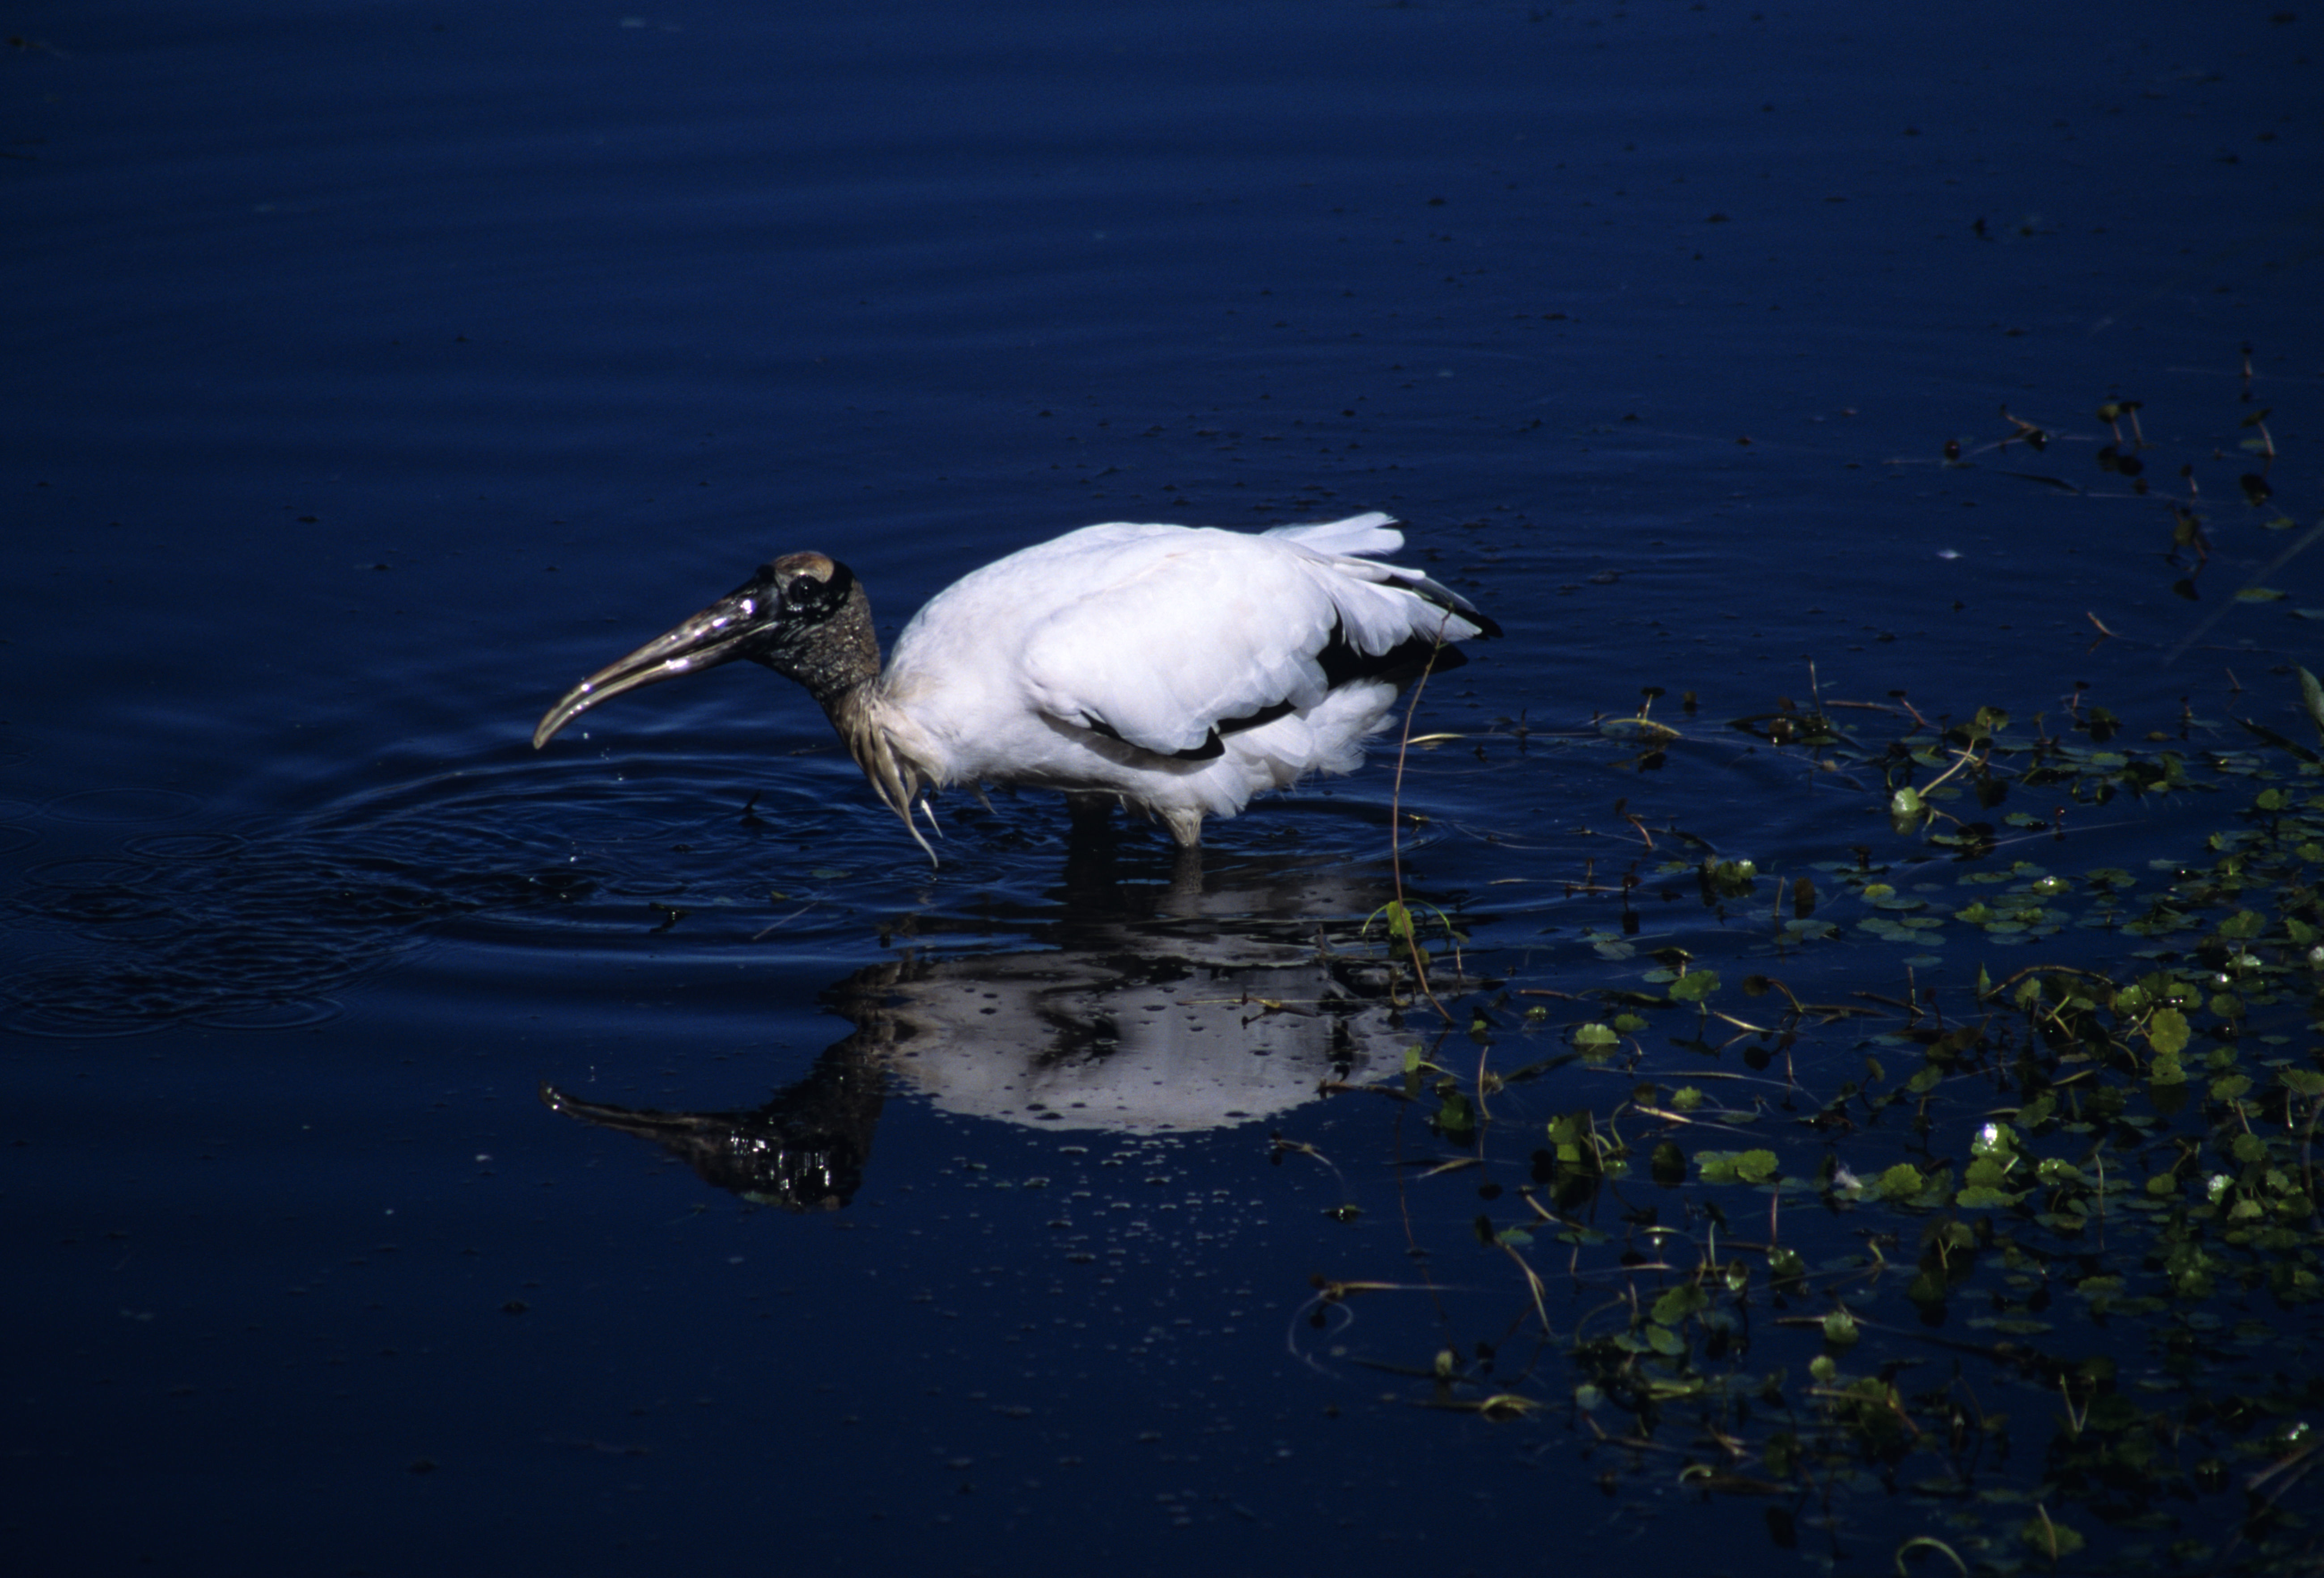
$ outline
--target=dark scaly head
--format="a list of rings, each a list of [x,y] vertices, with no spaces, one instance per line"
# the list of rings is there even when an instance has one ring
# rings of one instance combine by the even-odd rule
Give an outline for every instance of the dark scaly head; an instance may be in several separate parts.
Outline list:
[[[761,567],[748,582],[666,632],[581,681],[542,717],[532,740],[538,749],[582,711],[624,692],[748,658],[800,682],[830,714],[847,697],[878,676],[880,658],[867,597],[848,568],[817,552],[788,554]]]

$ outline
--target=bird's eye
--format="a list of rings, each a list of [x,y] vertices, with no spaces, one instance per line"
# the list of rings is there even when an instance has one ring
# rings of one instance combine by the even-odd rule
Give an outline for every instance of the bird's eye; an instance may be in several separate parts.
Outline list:
[[[819,618],[834,614],[844,601],[845,595],[845,575],[835,568],[828,576],[806,571],[794,575],[781,586],[781,600],[786,611],[806,616]]]

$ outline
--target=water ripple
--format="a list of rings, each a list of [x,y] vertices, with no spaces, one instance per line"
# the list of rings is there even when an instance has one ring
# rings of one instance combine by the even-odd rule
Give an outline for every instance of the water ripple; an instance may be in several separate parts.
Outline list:
[[[199,809],[203,802],[196,796],[174,790],[158,789],[115,788],[78,791],[55,797],[42,807],[46,814],[65,821],[102,824],[139,824],[181,817]]]
[[[0,1027],[39,1036],[111,1036],[180,1021],[243,1029],[307,1027],[337,1014],[337,994],[441,937],[591,956],[739,948],[779,931],[784,948],[853,947],[898,924],[948,926],[936,912],[959,911],[973,929],[1054,912],[1060,900],[1066,822],[1054,796],[950,797],[944,803],[943,868],[933,871],[838,752],[783,760],[649,751],[554,761],[525,757],[350,789],[296,815],[217,828],[164,832],[139,823],[181,818],[198,803],[170,791],[108,789],[50,801],[51,815],[125,825],[119,844],[31,866],[0,900],[0,925],[39,949],[44,938],[66,942],[0,983]],[[1368,861],[1385,852],[1385,808],[1360,794],[1312,794],[1218,826],[1210,859],[1222,872],[1242,860]],[[1167,844],[1140,830],[1126,834],[1107,880],[1130,890],[1168,883]],[[1410,835],[1407,850],[1435,843],[1439,828]]]

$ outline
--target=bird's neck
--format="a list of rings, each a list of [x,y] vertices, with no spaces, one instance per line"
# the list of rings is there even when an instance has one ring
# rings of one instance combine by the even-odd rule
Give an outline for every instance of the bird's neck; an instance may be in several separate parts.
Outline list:
[[[916,788],[909,775],[897,771],[887,741],[877,640],[867,620],[859,630],[850,630],[844,639],[822,644],[803,661],[786,664],[782,670],[808,690],[825,713],[834,728],[882,798],[901,813]]]
[[[757,660],[798,683],[814,697],[883,802],[910,826],[912,805],[926,789],[946,783],[941,755],[923,729],[889,698],[881,676],[881,657],[867,600],[858,585],[844,614],[818,631],[816,639],[757,654]]]
[[[811,694],[844,737],[850,717],[862,709],[879,679],[882,661],[877,637],[859,586],[853,598],[859,605],[820,632],[820,639],[794,647],[780,648],[759,659],[799,684]]]
[[[936,749],[925,730],[889,699],[883,687],[874,679],[842,692],[825,705],[832,724],[881,800],[912,828],[912,805],[929,789],[943,787],[949,780],[941,751]],[[915,828],[913,837],[927,847]]]

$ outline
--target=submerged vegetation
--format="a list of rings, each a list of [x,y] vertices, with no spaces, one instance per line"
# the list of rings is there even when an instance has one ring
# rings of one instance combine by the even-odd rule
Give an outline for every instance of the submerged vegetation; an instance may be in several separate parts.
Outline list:
[[[1415,978],[1416,1028],[1434,1004],[1446,1028],[1412,1048],[1396,1098],[1408,1264],[1315,1278],[1305,1340],[1316,1352],[1406,1377],[1403,1396],[1516,1427],[1565,1430],[1600,1468],[1607,1492],[1672,1481],[1702,1494],[1763,1498],[1773,1543],[1867,1571],[2324,1572],[2324,755],[2277,727],[2181,710],[2176,727],[2137,736],[2078,690],[2060,715],[2025,723],[1997,708],[1932,722],[1900,697],[1850,711],[1844,704],[1782,705],[1731,726],[1877,791],[1902,853],[1877,858],[1869,844],[1804,871],[1766,874],[1618,808],[1648,854],[1611,881],[1593,872],[1567,889],[1609,912],[1580,940],[1606,960],[1649,964],[1619,985],[1563,991],[1523,977],[1484,991],[1448,986],[1460,938],[1449,921],[1397,905],[1387,916],[1391,952]],[[2097,807],[2201,806],[2195,844],[2137,870],[2072,863],[2067,837]],[[1686,884],[1729,923],[1748,926],[1748,973],[1675,946],[1646,951],[1637,900]],[[2190,494],[2166,502],[2182,595],[2209,549]],[[1605,727],[1649,763],[1685,737],[1646,709]],[[2110,401],[2107,475],[2137,480],[2136,406]],[[1399,1297],[1433,1318],[1351,1348],[1351,1324]],[[2283,674],[2324,742],[2324,688],[2305,668]],[[2024,422],[1998,447],[2043,448],[2050,436]],[[1865,718],[1894,721],[1893,737],[1868,744]],[[2261,505],[2267,449],[2242,501]]]

